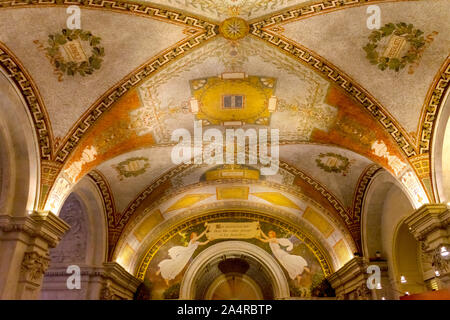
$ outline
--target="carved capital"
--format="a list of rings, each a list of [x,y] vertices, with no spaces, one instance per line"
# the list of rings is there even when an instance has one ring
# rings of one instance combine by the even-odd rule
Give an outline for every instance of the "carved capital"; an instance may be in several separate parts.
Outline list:
[[[46,256],[40,254],[36,252],[25,252],[24,257],[22,261],[21,268],[21,273],[20,277],[21,281],[25,281],[35,283],[36,285],[40,285],[43,276],[48,267],[50,259]]]
[[[441,245],[450,243],[450,209],[444,204],[428,204],[422,206],[406,219],[405,222],[408,226],[410,231],[418,241],[423,241],[427,251],[433,250],[437,248]]]
[[[31,239],[35,238],[39,238],[43,240],[47,243],[49,248],[55,247],[61,239],[64,233],[70,228],[68,224],[58,217],[49,211],[45,212],[37,212],[36,211],[25,216],[15,217],[7,215],[0,215],[0,229],[5,234],[4,237],[9,237],[10,240],[17,238],[19,233],[23,233]],[[16,233],[16,236],[12,235]]]
[[[346,299],[346,296],[358,299],[368,300],[372,298],[372,294],[367,285],[367,279],[369,275],[367,272],[368,262],[367,260],[361,257],[355,257],[337,271],[327,278],[333,288],[335,289],[338,299]]]

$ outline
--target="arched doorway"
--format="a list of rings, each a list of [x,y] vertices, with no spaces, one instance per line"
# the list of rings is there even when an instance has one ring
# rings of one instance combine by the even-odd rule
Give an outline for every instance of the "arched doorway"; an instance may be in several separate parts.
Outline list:
[[[419,293],[425,291],[426,287],[424,282],[421,258],[421,252],[420,243],[413,237],[406,224],[402,222],[398,227],[394,236],[393,243],[393,254],[394,260],[395,282],[398,294],[401,296],[407,294]]]
[[[241,241],[226,241],[211,246],[198,255],[186,271],[181,284],[180,299],[227,299],[232,300],[236,299],[245,300],[272,299],[280,299],[289,297],[289,288],[287,280],[281,268],[272,256],[262,249],[250,243]]]

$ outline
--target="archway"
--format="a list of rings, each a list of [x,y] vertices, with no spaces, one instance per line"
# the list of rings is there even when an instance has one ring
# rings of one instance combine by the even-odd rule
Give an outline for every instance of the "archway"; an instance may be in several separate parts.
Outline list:
[[[258,288],[263,298],[271,298],[280,299],[289,297],[289,286],[286,278],[281,268],[272,256],[258,246],[242,241],[226,241],[213,245],[205,250],[197,256],[187,270],[184,276],[181,284],[180,295],[180,299],[200,299],[213,298],[218,289],[227,281],[230,281],[230,277],[236,276],[240,277],[240,284],[245,288],[253,289],[254,297],[258,297]],[[220,262],[232,260],[230,259],[239,259],[248,263],[249,267],[242,273],[243,270],[230,272],[228,276],[226,271],[217,267]]]
[[[408,227],[405,223],[401,222],[398,226],[394,235],[393,244],[394,272],[395,282],[397,293],[401,296],[407,294],[419,293],[427,289],[426,288],[423,277],[423,272],[421,258],[421,249],[420,245],[409,231]]]
[[[436,122],[437,124],[433,137],[433,142],[431,151],[432,157],[431,165],[433,176],[433,186],[437,202],[450,202],[450,163],[448,160],[450,157],[450,99],[446,98],[446,103],[442,106]]]
[[[39,191],[40,173],[40,160],[37,141],[29,115],[22,97],[17,91],[17,89],[0,69],[0,145],[1,149],[0,156],[0,210],[1,214],[8,214],[14,216],[24,216],[28,212],[37,208],[37,204]]]
[[[73,191],[66,199],[60,211],[59,217],[69,224],[70,228],[56,248],[50,250],[50,261],[49,268],[45,274],[41,294],[41,299],[98,299],[101,286],[101,282],[97,277],[107,259],[106,220],[102,203],[96,187],[88,178],[81,180],[75,187]],[[81,276],[79,288],[68,288],[66,281],[74,272],[67,272],[69,266],[78,268]]]

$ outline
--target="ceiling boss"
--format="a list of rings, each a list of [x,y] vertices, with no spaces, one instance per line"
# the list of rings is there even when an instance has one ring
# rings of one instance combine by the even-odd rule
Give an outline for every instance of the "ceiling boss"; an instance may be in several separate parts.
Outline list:
[[[237,17],[232,17],[227,19],[222,22],[219,28],[220,33],[227,39],[232,40],[238,40],[244,37],[248,34],[249,30],[249,27],[247,23],[244,19]]]

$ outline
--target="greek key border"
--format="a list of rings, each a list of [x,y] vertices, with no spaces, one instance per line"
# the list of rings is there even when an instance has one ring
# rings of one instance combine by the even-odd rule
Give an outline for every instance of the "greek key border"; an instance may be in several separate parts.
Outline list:
[[[448,56],[439,72],[437,79],[431,89],[431,94],[427,100],[424,114],[420,128],[420,137],[419,146],[420,154],[428,153],[430,149],[431,145],[432,134],[436,124],[437,116],[444,102],[444,99],[450,86],[450,56]]]
[[[382,167],[376,164],[373,164],[366,168],[359,178],[358,181],[357,187],[354,194],[352,210],[353,218],[353,223],[357,222],[360,223],[361,219],[362,207],[363,203],[367,190],[369,184],[374,177],[379,171],[383,169]]]
[[[394,140],[403,152],[408,158],[417,155],[414,144],[409,141],[408,136],[400,126],[395,121],[371,95],[367,91],[357,84],[348,76],[328,61],[307,49],[283,37],[270,32],[264,29],[258,23],[250,24],[250,33],[254,36],[265,41],[271,45],[276,47],[286,53],[309,66],[339,87],[345,90],[349,95],[360,103],[383,127]]]
[[[116,209],[115,202],[112,190],[107,181],[106,177],[102,173],[97,170],[92,170],[86,175],[94,182],[101,194],[104,207],[107,218],[108,224],[108,228],[114,228],[116,219],[116,213],[117,213]]]
[[[219,33],[218,29],[218,25],[196,17],[189,14],[147,4],[119,1],[121,0],[6,0],[0,0],[0,9],[5,8],[15,8],[49,6],[60,6],[77,5],[82,8],[91,9],[104,9],[119,12],[134,14],[174,22],[197,29],[198,33],[173,47],[169,48],[134,71],[118,84],[108,90],[76,123],[62,142],[54,156],[54,160],[63,164],[84,135],[93,125],[103,113],[109,109],[120,97],[154,73],[170,62],[197,47],[206,41],[214,37]]]
[[[6,46],[6,45],[0,42],[0,66],[8,77],[13,81],[17,89],[20,93],[31,115],[39,146],[39,152],[42,160],[51,160],[52,156],[52,140],[53,142],[51,127],[48,115],[37,88],[32,79],[20,62]]]
[[[273,26],[282,23],[293,22],[291,21],[301,19],[320,14],[329,13],[338,10],[372,4],[377,4],[395,2],[418,1],[416,0],[328,0],[307,4],[301,4],[293,8],[288,8],[274,13],[270,13],[250,20],[250,24],[258,24],[263,27]]]
[[[298,169],[280,160],[280,167],[306,182],[322,195],[335,210],[338,215],[333,215],[337,218],[341,218],[344,223],[348,226],[352,223],[352,218],[341,202],[329,191],[321,184],[309,176]],[[127,225],[136,210],[149,195],[159,186],[166,181],[192,166],[192,164],[182,164],[164,174],[155,180],[138,195],[127,207],[118,220],[116,227],[121,230]]]

